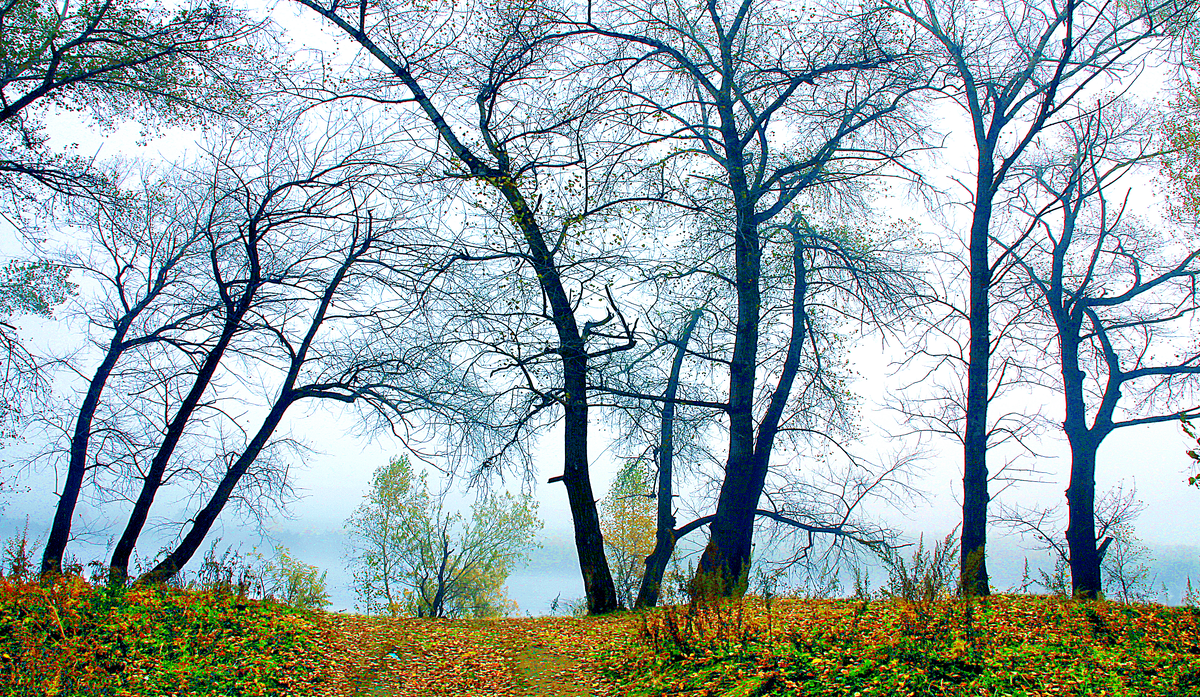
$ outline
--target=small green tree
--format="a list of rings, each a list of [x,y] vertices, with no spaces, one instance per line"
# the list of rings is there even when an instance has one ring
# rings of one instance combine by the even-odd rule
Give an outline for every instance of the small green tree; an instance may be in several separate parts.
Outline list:
[[[1149,565],[1151,558],[1150,551],[1135,534],[1131,524],[1121,524],[1111,531],[1113,541],[1102,558],[1102,566],[1105,597],[1124,603],[1145,603],[1152,602],[1156,596],[1155,588],[1156,578]]]
[[[445,494],[431,495],[425,473],[415,474],[407,458],[401,456],[375,471],[367,496],[346,523],[351,537],[348,557],[359,608],[374,613],[404,614],[420,617],[484,617],[501,615],[513,607],[503,593],[503,583],[518,562],[526,558],[541,523],[536,516],[536,504],[528,496],[516,497],[508,493],[484,495],[471,509],[470,517],[445,509]]]
[[[266,574],[269,585],[268,594],[280,601],[293,607],[309,610],[321,610],[330,604],[326,583],[327,571],[321,571],[318,567],[296,560],[284,546],[278,545],[275,549],[276,557],[275,562],[267,565]]]

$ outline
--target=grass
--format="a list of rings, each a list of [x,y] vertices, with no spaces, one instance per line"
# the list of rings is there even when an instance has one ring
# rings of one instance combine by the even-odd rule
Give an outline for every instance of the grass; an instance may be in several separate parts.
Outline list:
[[[248,600],[231,591],[152,588],[114,592],[69,575],[51,586],[0,578],[0,683],[10,695],[367,695],[386,685],[386,694],[431,694],[432,685],[469,687],[472,695],[515,694],[535,683],[550,685],[561,679],[522,673],[521,661],[544,653],[577,662],[575,683],[595,686],[588,693],[630,696],[831,696],[1076,695],[1194,697],[1200,693],[1200,612],[1194,609],[1098,602],[1084,603],[1043,596],[997,596],[971,602],[945,597],[932,600],[792,600],[702,601],[619,617],[457,621],[371,619],[300,610],[269,601]]]
[[[249,696],[312,693],[306,686],[320,657],[315,649],[317,634],[313,615],[270,601],[248,600],[232,592],[183,590],[163,586],[117,591],[91,584],[77,576],[63,576],[47,588],[33,582],[0,578],[0,683],[11,696],[104,695],[196,695]]]
[[[626,696],[672,695],[713,695],[834,697],[968,695],[1024,696],[1077,695],[1192,697],[1200,695],[1200,613],[1196,609],[1097,602],[1078,602],[1048,596],[996,596],[969,602],[954,597],[919,603],[903,600],[790,600],[698,603],[659,611],[645,616],[640,636],[650,652],[621,666]]]

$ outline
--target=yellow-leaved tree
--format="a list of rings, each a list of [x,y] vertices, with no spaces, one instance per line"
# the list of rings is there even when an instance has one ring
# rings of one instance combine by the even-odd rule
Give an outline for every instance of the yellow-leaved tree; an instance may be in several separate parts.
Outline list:
[[[626,608],[633,607],[645,568],[645,560],[653,550],[655,543],[656,525],[655,500],[653,494],[653,477],[642,458],[627,462],[618,474],[607,496],[600,502],[601,528],[619,601]]]

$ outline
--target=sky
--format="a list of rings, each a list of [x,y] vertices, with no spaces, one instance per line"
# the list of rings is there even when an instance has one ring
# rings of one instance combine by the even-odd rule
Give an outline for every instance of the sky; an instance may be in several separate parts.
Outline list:
[[[294,483],[301,496],[285,514],[263,521],[262,526],[224,516],[214,534],[225,544],[266,551],[281,543],[299,559],[327,570],[334,609],[351,609],[355,603],[344,558],[346,520],[365,495],[373,471],[404,451],[404,444],[388,434],[370,433],[353,414],[327,406],[292,410],[284,427],[303,435],[312,450],[297,466]],[[1186,572],[1200,582],[1200,527],[1195,523],[1200,506],[1200,491],[1186,486],[1188,443],[1175,423],[1120,431],[1107,439],[1099,454],[1097,492],[1119,485],[1135,487],[1146,508],[1137,521],[1137,533],[1158,558],[1154,568],[1177,600]],[[546,484],[546,479],[561,473],[561,435],[550,429],[538,440],[533,492],[544,525],[540,549],[532,551],[529,565],[511,576],[506,588],[523,613],[544,614],[555,597],[569,602],[584,595],[573,548],[570,514],[562,484]],[[904,532],[908,539],[939,539],[955,528],[960,518],[961,450],[943,442],[931,449],[918,484],[925,499],[901,508],[881,508],[874,514]],[[60,144],[78,143],[82,152],[98,152],[101,158],[123,156],[176,161],[194,148],[195,134],[171,129],[141,144],[137,124],[128,124],[102,138],[67,115],[59,115],[52,137]],[[879,337],[868,337],[852,351],[853,366],[862,375],[853,387],[864,397],[864,448],[887,449],[885,433],[895,429],[893,417],[881,408],[883,393],[897,381],[889,376],[889,363],[903,353],[903,346],[881,344]],[[26,468],[20,476],[18,491],[0,500],[0,539],[9,539],[27,524],[30,538],[41,543],[56,501],[54,472]],[[1062,506],[1068,460],[1062,439],[1051,434],[1039,444],[1044,482],[1019,484],[1003,493],[1004,502]],[[1025,555],[1035,568],[1048,568],[1046,555],[1024,549],[1020,540],[992,529],[989,563],[998,589],[1017,583]],[[592,479],[597,496],[603,496],[617,470],[608,434],[595,416],[591,441]],[[288,30],[294,44],[332,51],[333,43],[313,20],[284,5],[274,15]],[[26,319],[21,323],[36,346],[61,349],[63,325]],[[921,216],[919,205],[900,191],[884,204],[895,213]],[[0,451],[6,472],[35,443]],[[71,548],[84,561],[103,552],[103,539]],[[475,494],[456,484],[450,497],[451,504],[467,508]],[[1062,408],[1032,394],[1030,407]],[[1144,189],[1146,207],[1155,205],[1152,186]],[[501,486],[519,489],[520,477],[512,476]],[[0,247],[0,254],[14,254],[11,238]],[[948,160],[947,172],[960,167]]]

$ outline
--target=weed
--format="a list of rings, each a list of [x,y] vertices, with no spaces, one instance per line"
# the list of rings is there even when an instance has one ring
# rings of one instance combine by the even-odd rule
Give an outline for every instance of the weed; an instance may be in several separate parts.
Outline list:
[[[327,606],[330,602],[326,587],[327,572],[322,572],[315,566],[306,564],[292,557],[286,548],[279,544],[275,549],[277,561],[266,565],[261,575],[269,582],[269,587],[264,590],[266,594],[292,607],[309,610],[319,610]]]
[[[883,601],[773,599],[770,613],[753,598],[746,599],[740,632],[751,640],[727,651],[697,647],[689,653],[665,651],[640,659],[624,673],[624,692],[628,696],[759,694],[757,686],[771,685],[770,695],[824,697],[907,695],[913,697],[966,697],[970,695],[1013,695],[1104,694],[1132,697],[1178,697],[1197,694],[1200,677],[1194,658],[1200,647],[1200,614],[1159,606],[1082,603],[1052,597],[999,595],[969,601],[942,594],[929,604],[931,618],[948,618],[939,631],[904,631],[915,602],[898,597]],[[784,630],[772,636],[763,630],[769,621]],[[961,623],[972,629],[957,631]]]
[[[959,547],[952,532],[930,549],[925,548],[922,535],[911,557],[907,559],[891,548],[885,549],[880,556],[888,572],[888,581],[882,592],[884,596],[895,601],[899,609],[900,629],[905,636],[924,641],[934,641],[944,635],[956,633],[970,637],[973,608],[968,597],[959,605],[946,601],[952,594],[957,584],[956,563]]]
[[[0,575],[14,581],[24,582],[32,580],[33,576],[34,565],[28,543],[28,518],[20,535],[6,540],[0,552]]]
[[[693,572],[686,588],[688,604],[668,606],[657,612],[644,614],[642,618],[641,638],[657,652],[665,652],[674,656],[729,654],[742,655],[752,641],[756,640],[757,631],[751,631],[745,620],[746,605],[749,601],[743,596],[747,585],[746,573],[729,587],[728,580],[719,573],[709,574]]]

